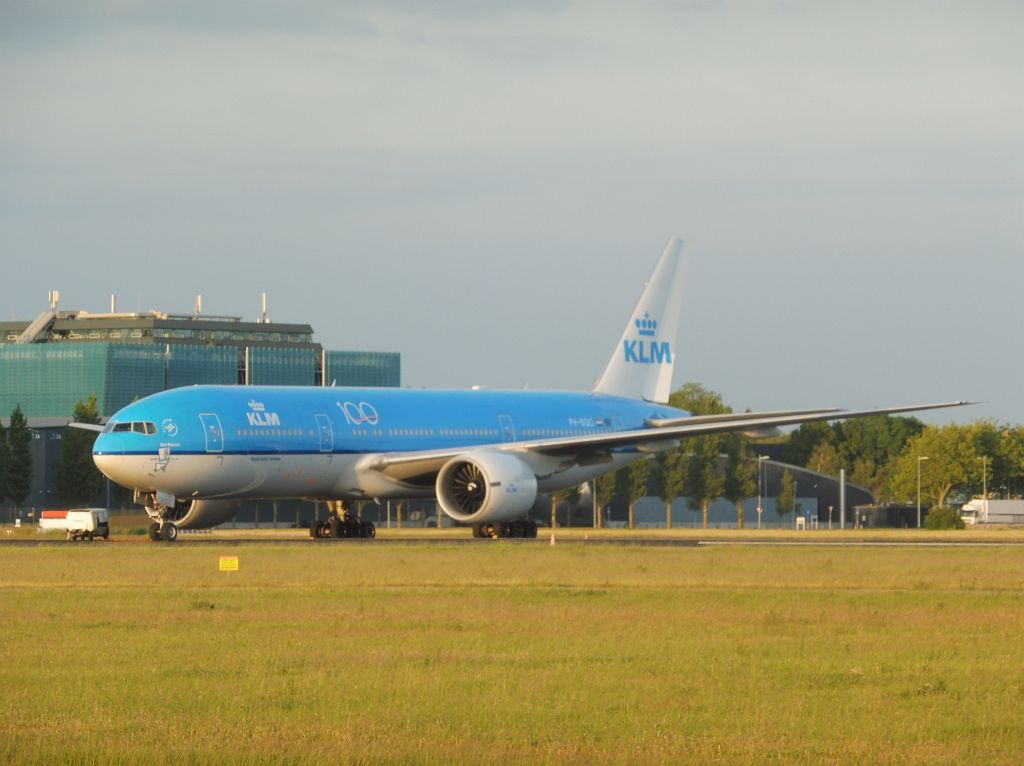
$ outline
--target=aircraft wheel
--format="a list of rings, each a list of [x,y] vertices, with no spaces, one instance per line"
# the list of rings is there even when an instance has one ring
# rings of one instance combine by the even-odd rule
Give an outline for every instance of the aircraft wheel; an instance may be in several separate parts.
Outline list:
[[[177,539],[178,533],[176,526],[172,523],[167,523],[164,525],[163,534],[164,538],[169,542],[173,542]]]
[[[375,527],[373,523],[368,521],[363,521],[361,525],[361,537],[368,539],[375,538]]]
[[[162,538],[160,526],[157,522],[152,522],[148,530],[151,541],[160,541]]]
[[[342,521],[336,517],[332,517],[329,526],[329,537],[336,539],[344,536]]]

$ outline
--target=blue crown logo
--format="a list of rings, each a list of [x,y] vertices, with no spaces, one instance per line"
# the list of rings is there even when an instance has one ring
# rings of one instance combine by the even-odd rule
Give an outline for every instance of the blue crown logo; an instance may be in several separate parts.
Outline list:
[[[636,319],[635,324],[641,336],[653,337],[657,331],[658,322],[650,317],[651,316],[646,311],[642,319]]]
[[[258,402],[253,399],[248,402],[248,406],[255,412],[261,412],[265,411],[265,406],[262,402]]]

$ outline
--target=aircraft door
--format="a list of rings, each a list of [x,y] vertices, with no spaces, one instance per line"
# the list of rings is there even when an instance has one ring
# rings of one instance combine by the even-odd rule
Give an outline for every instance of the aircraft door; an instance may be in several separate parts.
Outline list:
[[[204,428],[206,447],[206,453],[219,453],[223,452],[223,433],[218,415],[213,413],[202,413],[199,416]]]
[[[319,436],[320,452],[325,453],[333,452],[334,442],[333,435],[333,431],[330,419],[326,414],[316,414],[315,417]]]
[[[503,441],[508,442],[512,442],[516,440],[515,428],[510,415],[500,415],[499,418]]]

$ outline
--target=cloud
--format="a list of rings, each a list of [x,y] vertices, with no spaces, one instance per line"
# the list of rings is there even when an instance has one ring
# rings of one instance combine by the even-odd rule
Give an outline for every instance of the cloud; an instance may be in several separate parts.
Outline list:
[[[754,312],[773,300],[779,338],[810,334],[822,346],[830,332],[861,343],[852,309],[834,311],[839,283],[853,305],[912,293],[925,265],[929,294],[951,301],[965,285],[983,290],[985,271],[1004,284],[1021,273],[1019,209],[1024,190],[1024,54],[1015,35],[1024,11],[1010,2],[957,5],[790,3],[413,3],[5,3],[0,17],[0,248],[32,257],[7,300],[19,315],[31,316],[52,286],[84,305],[102,305],[111,290],[145,304],[187,308],[199,282],[218,313],[253,313],[257,293],[273,283],[277,318],[312,322],[329,346],[378,345],[406,352],[410,381],[449,384],[461,382],[578,385],[600,366],[640,283],[668,234],[684,234],[701,255],[691,305],[695,325],[705,328],[687,362],[738,385],[737,404],[800,404],[784,388],[804,381],[749,382],[718,350],[738,347]],[[509,350],[479,369],[445,339],[464,335],[454,315],[473,316],[474,340],[529,348],[528,363]],[[972,316],[996,311],[986,305],[956,328],[942,324],[952,346],[980,334]],[[571,343],[530,344],[553,323],[578,329]],[[849,370],[840,350],[823,349],[822,365]],[[877,357],[905,365],[898,348]]]

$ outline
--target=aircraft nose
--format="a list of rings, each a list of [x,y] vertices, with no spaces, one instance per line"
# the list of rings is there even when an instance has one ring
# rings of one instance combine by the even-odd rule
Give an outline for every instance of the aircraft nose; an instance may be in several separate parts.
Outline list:
[[[120,443],[121,440],[109,433],[101,433],[96,439],[93,445],[93,452],[94,460],[98,457],[110,455],[123,455],[123,447]]]
[[[129,462],[130,458],[124,457],[123,450],[116,448],[104,450],[94,450],[93,459],[96,466],[101,473],[111,480],[124,486],[133,486],[132,467]]]
[[[123,449],[120,439],[110,434],[100,434],[94,443],[93,450],[93,461],[99,471],[106,477],[119,483],[119,477],[124,468]]]

